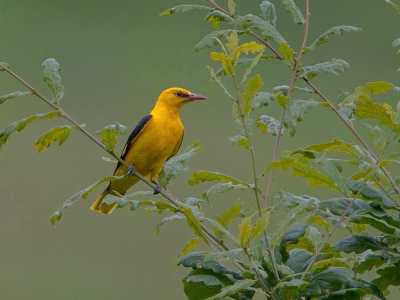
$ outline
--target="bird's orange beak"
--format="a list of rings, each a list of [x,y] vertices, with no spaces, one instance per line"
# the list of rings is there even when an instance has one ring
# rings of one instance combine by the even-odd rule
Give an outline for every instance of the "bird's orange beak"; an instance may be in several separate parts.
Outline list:
[[[206,97],[203,96],[198,94],[191,94],[187,97],[186,98],[187,101],[200,100],[206,100]]]

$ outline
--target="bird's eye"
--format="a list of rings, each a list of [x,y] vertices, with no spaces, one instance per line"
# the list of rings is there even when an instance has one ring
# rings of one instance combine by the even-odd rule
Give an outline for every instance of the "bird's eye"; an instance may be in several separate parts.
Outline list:
[[[183,96],[183,93],[181,91],[177,91],[179,92],[176,92],[176,96],[181,97]]]

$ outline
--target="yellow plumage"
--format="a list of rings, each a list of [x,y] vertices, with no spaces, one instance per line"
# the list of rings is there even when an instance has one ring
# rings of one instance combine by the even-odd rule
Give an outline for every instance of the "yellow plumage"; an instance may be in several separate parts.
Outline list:
[[[136,172],[151,181],[155,179],[157,175],[161,170],[163,165],[168,159],[176,154],[179,149],[183,138],[184,128],[179,116],[179,111],[182,106],[194,100],[203,100],[207,98],[197,94],[193,94],[187,90],[174,87],[163,91],[158,98],[156,103],[150,114],[142,119],[137,125],[130,135],[122,152],[121,157],[129,166],[133,165]],[[109,205],[105,203],[101,203],[104,197],[109,194],[117,195],[112,191],[116,191],[123,196],[128,189],[140,180],[134,176],[128,176],[120,180],[110,182],[107,188],[93,204],[90,209],[106,214],[109,214],[116,208],[117,204]],[[123,164],[118,164],[114,172],[115,176],[122,176],[127,174],[127,169]]]

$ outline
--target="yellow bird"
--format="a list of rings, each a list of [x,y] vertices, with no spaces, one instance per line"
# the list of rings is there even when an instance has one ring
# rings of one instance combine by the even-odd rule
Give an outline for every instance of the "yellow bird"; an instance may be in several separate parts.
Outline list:
[[[165,90],[159,96],[152,111],[139,122],[131,133],[126,143],[121,155],[121,159],[128,165],[133,167],[130,171],[137,172],[144,177],[156,184],[154,191],[155,194],[159,193],[161,188],[154,180],[167,160],[176,154],[181,145],[184,133],[184,128],[179,116],[179,111],[182,106],[194,100],[206,100],[204,96],[198,94],[194,94],[183,88],[174,87]],[[110,182],[105,190],[93,204],[90,209],[106,214],[110,214],[117,206],[117,204],[108,205],[102,202],[103,198],[108,194],[117,195],[114,190],[123,196],[126,191],[140,180],[135,176],[126,176],[124,178]],[[116,176],[122,176],[127,174],[128,170],[124,165],[118,163],[113,174]]]

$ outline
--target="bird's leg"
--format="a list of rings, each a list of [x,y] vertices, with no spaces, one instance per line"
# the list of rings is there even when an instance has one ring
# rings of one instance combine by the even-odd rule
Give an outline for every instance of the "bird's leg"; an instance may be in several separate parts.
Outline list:
[[[161,191],[161,187],[158,183],[153,180],[151,181],[154,185],[155,183],[154,191],[153,195],[156,195],[160,193]]]
[[[127,175],[134,175],[135,173],[135,167],[132,165],[130,165],[127,170]]]

